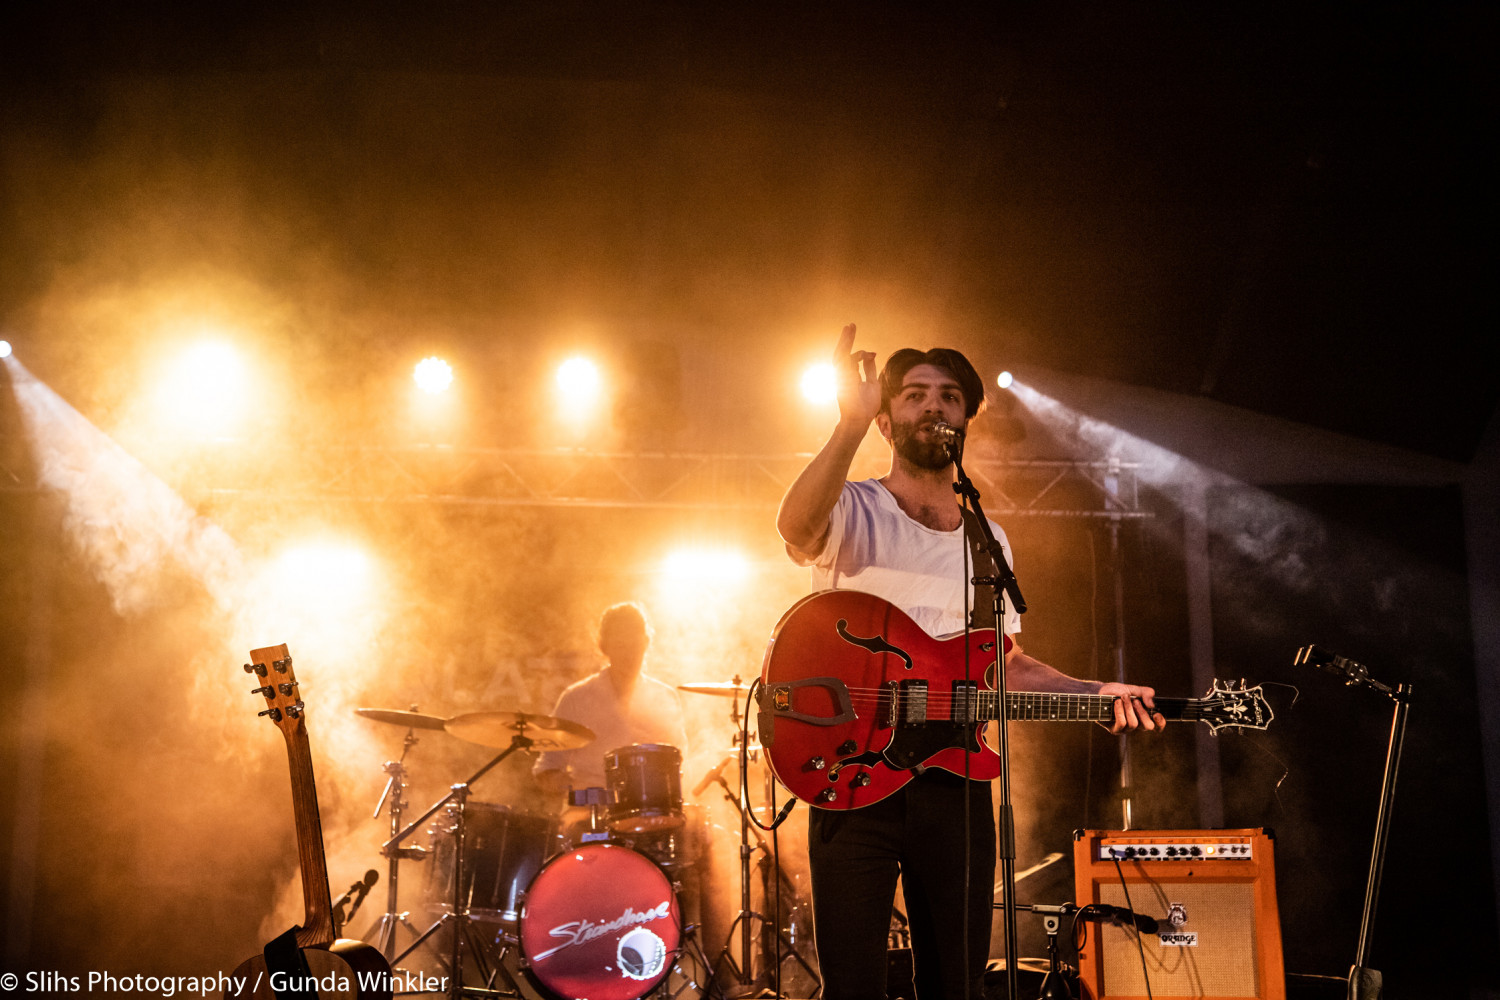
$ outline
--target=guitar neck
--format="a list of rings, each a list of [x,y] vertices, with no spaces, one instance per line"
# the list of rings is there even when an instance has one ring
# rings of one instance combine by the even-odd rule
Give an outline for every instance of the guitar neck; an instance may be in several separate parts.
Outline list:
[[[331,944],[337,936],[333,925],[331,899],[310,746],[304,722],[300,718],[296,727],[284,730],[287,745],[304,905],[304,921],[297,933],[298,946],[320,948]]]
[[[1115,697],[1091,694],[1068,694],[1020,691],[1006,693],[1006,719],[1021,721],[1075,721],[1108,723],[1113,721]],[[1200,718],[1201,699],[1154,698],[1155,710],[1171,721],[1194,721]],[[978,718],[990,722],[999,718],[999,692],[979,691]]]

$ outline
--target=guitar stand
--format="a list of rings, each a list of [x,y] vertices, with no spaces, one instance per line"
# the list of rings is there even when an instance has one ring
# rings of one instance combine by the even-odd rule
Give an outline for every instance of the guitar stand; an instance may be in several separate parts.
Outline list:
[[[501,963],[494,971],[486,971],[481,940],[477,939],[464,897],[465,849],[465,821],[467,800],[473,784],[516,751],[530,748],[533,741],[525,736],[526,725],[523,720],[508,747],[463,782],[451,785],[450,792],[405,828],[394,834],[382,847],[382,853],[399,852],[398,844],[445,807],[455,803],[453,883],[452,910],[437,920],[403,952],[391,960],[393,964],[408,955],[447,924],[453,924],[451,949],[446,964],[449,978],[448,993],[450,1000],[460,1000],[464,996],[489,997],[521,997],[518,986]],[[465,942],[480,966],[479,971],[486,985],[482,987],[466,987],[463,983]],[[504,975],[512,987],[510,991],[498,991],[491,988],[499,974]]]

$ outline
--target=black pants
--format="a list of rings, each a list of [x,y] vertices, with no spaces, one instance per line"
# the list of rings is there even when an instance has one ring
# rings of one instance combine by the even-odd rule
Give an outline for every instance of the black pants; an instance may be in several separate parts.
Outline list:
[[[808,825],[816,943],[826,1000],[885,1000],[888,935],[898,873],[902,877],[914,956],[916,992],[919,1000],[976,1000],[981,996],[982,976],[988,958],[996,852],[989,785],[934,770],[912,781],[904,789],[873,805],[850,811],[812,810]],[[964,787],[969,786],[971,868],[967,902],[964,895]],[[968,911],[969,964],[963,969],[963,922]]]

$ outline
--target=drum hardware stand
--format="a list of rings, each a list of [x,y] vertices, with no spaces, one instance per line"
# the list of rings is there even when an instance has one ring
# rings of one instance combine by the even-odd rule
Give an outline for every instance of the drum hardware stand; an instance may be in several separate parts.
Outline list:
[[[602,811],[615,802],[614,794],[608,789],[600,786],[569,790],[569,804],[574,807],[589,807],[589,830],[579,835],[580,844],[613,839],[614,833],[603,819]]]
[[[1383,974],[1366,965],[1373,931],[1396,783],[1412,691],[1410,684],[1399,683],[1393,688],[1371,677],[1366,667],[1354,661],[1334,655],[1316,646],[1310,645],[1299,649],[1294,660],[1295,666],[1311,665],[1343,677],[1347,686],[1366,686],[1390,698],[1393,703],[1393,716],[1384,769],[1381,796],[1377,812],[1373,846],[1363,907],[1360,933],[1355,960],[1347,979],[1347,1000],[1380,1000],[1383,990]]]
[[[404,951],[390,960],[393,966],[449,923],[453,924],[452,947],[447,964],[449,975],[448,995],[453,1000],[458,1000],[465,995],[481,997],[520,997],[519,985],[501,963],[493,972],[486,970],[482,952],[477,946],[477,934],[464,902],[465,830],[466,805],[471,786],[492,769],[516,751],[529,749],[533,741],[525,735],[526,722],[521,721],[510,745],[463,782],[451,785],[450,792],[409,825],[392,836],[382,847],[382,853],[392,852],[407,837],[445,807],[456,803],[454,830],[453,896],[451,912],[444,914],[430,926]],[[487,986],[483,988],[463,986],[464,943],[467,938]],[[509,982],[511,990],[494,990],[488,986],[502,973]]]
[[[730,789],[721,772],[711,778],[724,789],[725,797],[739,812],[741,821],[740,865],[741,871],[741,907],[727,934],[725,943],[709,972],[710,982],[719,964],[728,961],[739,987],[723,993],[728,998],[776,995],[769,985],[757,985],[752,958],[752,919],[761,921],[761,977],[769,983],[779,981],[779,967],[773,959],[775,938],[768,932],[772,927],[786,949],[783,958],[792,956],[814,979],[820,979],[779,923],[779,912],[771,920],[751,909],[750,859],[757,849],[763,852],[761,863],[763,897],[768,904],[773,898],[773,878],[777,879],[795,894],[795,889],[774,857],[761,831],[750,823],[750,802]],[[731,718],[734,726],[734,740],[738,751],[742,791],[745,786],[750,751],[747,740],[743,740],[738,699],[733,697]],[[740,962],[736,962],[731,951],[737,928],[741,937]],[[736,674],[732,681],[737,687],[742,679]],[[749,840],[753,832],[757,844],[752,847]],[[768,783],[775,780],[768,775]]]
[[[673,964],[673,970],[682,977],[683,982],[677,989],[665,994],[665,987],[668,980],[664,978],[659,988],[670,1000],[675,1000],[685,991],[690,989],[695,991],[700,999],[712,992],[712,975],[713,967],[708,961],[702,946],[699,933],[701,924],[689,924],[683,927],[683,943]],[[690,952],[690,956],[696,959],[706,978],[705,984],[700,986],[687,971],[682,968],[681,961],[684,954]]]
[[[381,853],[388,859],[387,894],[387,908],[372,929],[373,945],[394,965],[397,926],[403,926],[416,937],[421,933],[409,920],[407,912],[398,910],[399,869],[402,859],[422,860],[427,852],[421,848],[400,848],[388,845]],[[403,812],[408,805],[404,797],[407,785],[404,758],[419,741],[413,728],[408,728],[400,760],[386,762],[384,769],[389,777],[372,817],[377,819],[386,803],[390,803],[390,831],[393,838],[400,831]]]

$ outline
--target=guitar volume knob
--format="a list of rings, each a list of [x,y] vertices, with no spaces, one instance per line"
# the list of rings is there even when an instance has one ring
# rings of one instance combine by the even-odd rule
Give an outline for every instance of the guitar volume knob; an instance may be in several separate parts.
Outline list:
[[[809,759],[808,764],[811,769],[816,770],[823,770],[826,766],[826,761],[823,756],[819,755]]]
[[[837,798],[837,794],[834,789],[828,788],[819,793],[817,797],[821,802],[834,802]]]

